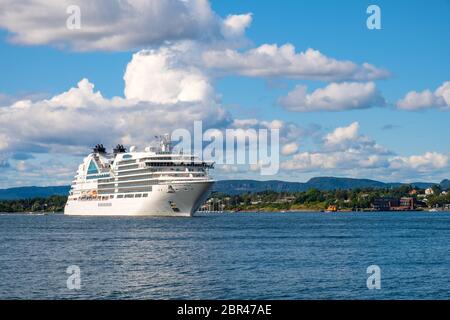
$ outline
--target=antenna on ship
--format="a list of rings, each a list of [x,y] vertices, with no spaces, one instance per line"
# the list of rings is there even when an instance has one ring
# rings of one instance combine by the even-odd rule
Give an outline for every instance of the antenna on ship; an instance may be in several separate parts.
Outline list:
[[[163,134],[165,135],[156,136],[160,141],[161,152],[168,153],[172,152],[171,139],[169,134]]]

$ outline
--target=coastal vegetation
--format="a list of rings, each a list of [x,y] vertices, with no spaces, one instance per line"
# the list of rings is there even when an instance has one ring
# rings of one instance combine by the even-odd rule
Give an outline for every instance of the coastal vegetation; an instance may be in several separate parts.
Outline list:
[[[373,205],[381,199],[413,199],[414,209],[441,208],[450,209],[450,193],[438,185],[425,189],[416,188],[411,185],[402,185],[398,187],[384,188],[359,188],[348,190],[321,190],[313,188],[306,191],[294,192],[278,192],[274,191],[250,192],[230,195],[222,192],[213,192],[204,206],[202,210],[217,211],[297,211],[310,210],[319,211],[334,208],[343,211],[364,211],[377,209]],[[17,212],[62,212],[67,199],[64,195],[54,195],[49,197],[40,197],[28,199],[0,200],[0,212],[10,213]]]
[[[67,198],[66,196],[55,195],[45,198],[22,199],[14,200],[0,200],[0,212],[10,213],[17,212],[58,212],[63,211]]]
[[[374,210],[374,204],[381,199],[398,199],[400,204],[400,199],[404,199],[411,200],[415,209],[421,209],[430,207],[444,207],[450,203],[450,194],[443,190],[437,185],[430,189],[428,196],[424,189],[419,189],[409,185],[404,185],[394,188],[358,188],[350,190],[339,190],[323,191],[316,189],[312,189],[300,192],[284,192],[266,191],[254,193],[246,193],[235,195],[231,195],[224,193],[213,193],[203,209],[214,211],[220,210],[231,211],[277,211],[326,210],[330,208],[346,211]]]

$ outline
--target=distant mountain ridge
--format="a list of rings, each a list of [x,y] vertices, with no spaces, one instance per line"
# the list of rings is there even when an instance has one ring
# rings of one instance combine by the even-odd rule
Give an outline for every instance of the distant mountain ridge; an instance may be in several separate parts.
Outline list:
[[[447,190],[450,189],[450,180],[446,179],[444,180],[440,183],[440,185],[443,190]]]
[[[266,181],[248,180],[223,180],[216,183],[213,190],[219,192],[231,194],[239,194],[247,192],[259,192],[269,190],[279,192],[299,192],[308,190],[312,188],[318,189],[323,191],[328,190],[366,188],[388,188],[402,186],[405,183],[386,183],[374,180],[366,179],[345,178],[331,177],[315,177],[306,182],[290,182],[275,180]],[[414,183],[409,183],[415,187],[424,189],[432,186],[438,183],[416,182]]]
[[[31,186],[27,187],[19,187],[4,189],[0,189],[0,200],[8,200],[21,199],[36,198],[40,197],[45,198],[54,195],[68,195],[69,190],[71,186],[54,186],[42,187]]]
[[[362,188],[383,188],[398,187],[404,183],[386,183],[374,180],[366,179],[343,178],[333,177],[315,177],[306,182],[290,182],[275,180],[264,181],[252,180],[222,180],[217,182],[213,187],[213,191],[231,194],[240,194],[248,192],[260,192],[268,190],[279,192],[299,192],[308,190],[314,188],[321,190],[351,189]],[[53,195],[67,195],[71,186],[58,186],[40,187],[32,186],[30,187],[20,187],[5,189],[0,189],[0,200],[13,199],[20,199],[42,197],[47,197]],[[418,182],[410,184],[421,189],[430,187],[436,184],[440,185],[442,189],[446,190],[450,188],[450,180],[444,179],[440,184],[436,183]]]

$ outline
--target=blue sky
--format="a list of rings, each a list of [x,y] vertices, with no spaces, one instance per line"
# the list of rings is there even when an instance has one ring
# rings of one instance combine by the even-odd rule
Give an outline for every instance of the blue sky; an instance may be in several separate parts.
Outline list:
[[[238,12],[254,12],[255,19],[247,34],[258,45],[264,43],[294,43],[299,49],[316,48],[332,57],[356,61],[361,63],[366,61],[386,68],[393,73],[392,78],[377,82],[387,100],[394,103],[410,90],[421,90],[437,87],[449,78],[450,68],[450,18],[450,1],[379,1],[375,2],[355,1],[283,1],[283,6],[278,6],[272,1],[214,1],[213,5],[217,12],[224,15],[232,8]],[[267,120],[275,116],[290,119],[296,115],[296,121],[305,123],[314,122],[330,127],[346,124],[350,120],[359,120],[363,126],[365,132],[402,153],[424,152],[428,147],[445,152],[450,150],[450,140],[442,138],[450,133],[448,123],[450,116],[436,110],[424,112],[407,113],[389,108],[335,113],[291,114],[273,106],[273,102],[283,90],[268,91],[264,79],[255,83],[254,79],[236,78],[220,80],[218,86],[225,103],[238,104],[242,107],[257,108],[264,103],[263,114]],[[372,3],[378,4],[382,12],[382,30],[370,30],[366,28],[366,18],[365,9]],[[380,130],[385,124],[394,124],[402,127],[394,133]],[[419,139],[420,143],[408,144],[412,137]]]
[[[32,98],[34,112],[38,112],[42,101],[76,88],[79,81],[86,78],[107,100],[117,96],[127,100],[134,98],[151,103],[162,103],[153,97],[136,96],[137,89],[130,88],[128,96],[124,92],[125,87],[124,76],[128,72],[135,82],[153,92],[155,79],[142,79],[142,74],[132,75],[127,66],[138,59],[134,55],[144,49],[171,50],[181,42],[191,42],[184,55],[195,57],[197,53],[224,47],[242,53],[267,44],[292,44],[297,54],[311,48],[331,59],[351,62],[358,66],[367,63],[389,72],[389,76],[359,81],[352,79],[329,80],[304,77],[291,77],[281,72],[274,76],[246,76],[232,70],[224,70],[224,74],[213,74],[217,64],[209,69],[200,65],[190,66],[188,58],[177,58],[177,70],[194,70],[213,87],[214,95],[210,103],[228,113],[228,119],[256,119],[262,123],[278,120],[303,128],[316,128],[318,139],[302,136],[286,138],[284,143],[296,143],[299,147],[296,153],[289,154],[283,161],[312,161],[311,154],[338,159],[331,164],[312,164],[308,167],[287,165],[277,177],[260,177],[245,169],[218,171],[218,177],[303,180],[319,175],[366,177],[387,181],[441,180],[448,177],[448,158],[450,154],[449,125],[449,107],[440,95],[435,94],[432,102],[401,109],[396,105],[408,92],[415,91],[420,94],[429,89],[432,94],[450,79],[450,0],[420,1],[256,1],[214,1],[210,5],[211,14],[219,21],[181,25],[187,34],[172,36],[171,30],[164,30],[164,16],[161,33],[145,34],[155,26],[143,24],[138,39],[127,40],[115,46],[98,47],[99,39],[94,35],[82,43],[69,37],[57,39],[58,30],[52,30],[53,24],[43,26],[37,16],[29,25],[21,22],[29,12],[14,11],[13,19],[0,23],[0,111],[0,119],[7,120],[12,113],[10,108],[14,102]],[[18,184],[15,178],[19,174],[21,184],[67,184],[81,157],[83,148],[87,149],[95,141],[85,138],[76,143],[69,130],[53,131],[48,127],[40,137],[39,127],[31,133],[24,134],[28,129],[17,124],[0,133],[7,136],[8,147],[0,148],[0,188]],[[298,105],[288,107],[280,105],[280,99],[300,85],[307,86],[308,94],[336,82],[372,82],[385,101],[383,106],[374,102],[354,108],[341,107],[338,111],[327,111],[312,105],[313,111],[303,112]],[[219,45],[220,40],[204,40],[195,30],[214,30],[220,28],[229,15],[237,15],[251,13],[251,23],[243,23],[243,32],[239,31]],[[347,128],[356,121],[358,129],[342,148],[332,150],[325,145],[326,136],[338,128]],[[379,153],[379,165],[358,170],[359,163],[376,151],[367,148],[365,140],[389,150],[390,155]],[[369,30],[366,26],[366,9],[372,3],[381,8],[381,30]],[[102,10],[111,12],[98,19],[106,26],[115,16],[117,7],[111,5]],[[30,174],[34,169],[37,173],[44,165],[61,172],[60,176]],[[207,110],[203,119],[214,127],[225,121],[214,122],[216,110]],[[365,150],[357,154],[359,158],[343,159],[342,155],[350,149]],[[30,29],[34,22],[36,30],[42,29],[47,37],[35,38]],[[17,160],[19,151],[27,153],[29,159]],[[122,131],[115,137],[126,143],[126,134]],[[149,17],[158,20],[163,13],[149,13]],[[5,4],[1,11],[15,10],[14,6]],[[66,15],[63,10],[61,16],[48,18],[63,21]],[[106,127],[99,133],[98,138],[109,139],[101,133],[110,130]],[[194,20],[200,8],[194,6]],[[155,72],[153,67],[144,61],[146,67]],[[90,27],[89,16],[83,25]],[[111,34],[126,32],[119,28]],[[161,68],[161,78],[168,68]],[[180,112],[193,113],[189,111],[180,107]],[[10,119],[22,119],[14,114]]]

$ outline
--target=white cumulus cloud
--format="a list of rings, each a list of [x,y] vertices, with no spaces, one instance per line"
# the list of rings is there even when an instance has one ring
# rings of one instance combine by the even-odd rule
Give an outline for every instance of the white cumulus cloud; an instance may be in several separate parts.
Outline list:
[[[282,163],[282,168],[289,170],[297,170],[308,171],[316,169],[334,169],[339,167],[346,166],[353,162],[355,157],[351,153],[345,152],[328,153],[318,152],[302,152],[294,155],[291,159],[286,161]]]
[[[223,21],[211,8],[208,0],[126,0],[49,0],[45,1],[35,0],[20,1],[12,0],[0,0],[0,27],[10,32],[10,40],[16,43],[31,45],[44,45],[48,44],[75,50],[127,50],[162,44],[167,41],[191,40],[210,41],[220,40],[227,36],[243,35],[245,29],[251,22],[251,15],[232,15]],[[75,5],[80,8],[80,29],[67,29],[66,22],[73,12],[67,12],[68,7]]]
[[[444,168],[448,166],[449,161],[449,157],[444,154],[436,152],[427,152],[422,155],[414,155],[407,157],[398,156],[393,158],[391,161],[391,164],[393,168],[409,167],[413,169],[434,168],[438,169],[439,168]]]
[[[295,48],[292,44],[287,44],[280,46],[273,44],[264,44],[259,47],[251,49],[245,52],[241,52],[232,49],[220,50],[210,50],[203,53],[203,61],[208,68],[217,69],[227,73],[231,73],[253,77],[272,77],[276,76],[293,78],[298,79],[307,79],[331,81],[351,80],[362,81],[386,78],[390,74],[385,70],[379,69],[367,63],[360,65],[350,61],[341,61],[326,56],[317,50],[312,49],[308,49],[304,52],[296,53]]]
[[[446,81],[439,87],[433,92],[429,90],[425,90],[420,92],[415,91],[411,91],[406,94],[404,98],[400,99],[397,103],[397,108],[405,110],[418,110],[434,108],[450,109],[450,82]]]
[[[230,15],[223,21],[222,30],[223,35],[228,38],[240,37],[244,35],[245,31],[250,25],[252,21],[252,16],[251,12],[246,14],[234,15]]]
[[[294,142],[290,142],[292,143],[288,143],[282,146],[281,150],[281,154],[286,156],[291,155],[297,152],[299,147],[298,143]]]
[[[145,144],[152,140],[153,135],[169,132],[176,128],[191,128],[195,120],[203,120],[206,126],[222,126],[230,121],[229,116],[221,106],[213,101],[178,102],[171,104],[159,104],[152,102],[118,97],[106,98],[98,91],[94,91],[94,85],[84,78],[73,88],[50,99],[33,102],[29,100],[23,100],[16,102],[10,106],[0,108],[0,126],[1,148],[3,152],[11,152],[27,150],[29,152],[58,150],[73,153],[80,153],[80,147],[86,148],[100,142],[110,146],[121,143]],[[152,86],[147,89],[152,90]]]
[[[180,53],[168,47],[164,47],[158,50],[143,50],[133,55],[132,61],[128,63],[124,77],[125,83],[125,96],[129,99],[135,99],[157,103],[166,104],[181,102],[186,102],[205,101],[213,98],[213,88],[207,76],[199,68],[192,66],[180,65]]]
[[[364,83],[356,82],[343,82],[341,83],[329,83],[326,87],[317,89],[310,93],[307,92],[307,87],[302,85],[297,86],[290,92],[285,97],[281,97],[278,101],[280,105],[288,110],[302,112],[325,111],[336,111],[356,109],[361,109],[385,105],[385,101],[373,82]]]
[[[447,175],[449,168],[449,154],[433,151],[426,152],[422,154],[407,156],[398,155],[377,143],[372,139],[359,133],[360,125],[356,121],[348,126],[339,127],[322,137],[323,144],[318,146],[316,150],[298,152],[281,162],[281,168],[289,173],[289,177],[297,174],[343,176],[350,177],[380,179],[384,181],[399,182],[421,179],[428,180],[438,180]]]
[[[335,145],[340,144],[345,141],[352,140],[354,140],[359,137],[359,132],[358,134],[359,127],[360,127],[358,122],[353,122],[353,123],[346,127],[340,127],[336,128],[333,132],[330,133],[325,136],[325,140],[326,144],[331,145]]]

